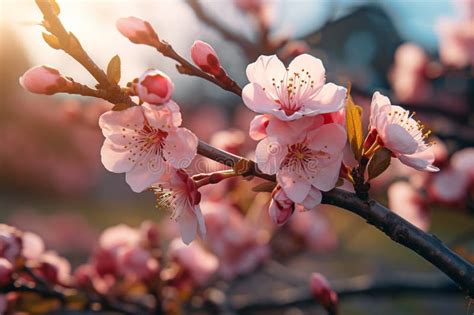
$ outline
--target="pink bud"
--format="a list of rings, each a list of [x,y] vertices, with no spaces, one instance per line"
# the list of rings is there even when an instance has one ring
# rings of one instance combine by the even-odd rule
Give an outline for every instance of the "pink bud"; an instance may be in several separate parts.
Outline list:
[[[311,292],[314,298],[327,310],[329,314],[336,314],[337,304],[338,300],[337,293],[333,291],[329,284],[327,280],[322,274],[318,273],[312,273],[310,281],[310,286]]]
[[[86,264],[84,264],[77,267],[74,273],[74,277],[76,285],[81,288],[89,288],[93,287],[93,278],[95,275],[95,271],[92,265]]]
[[[174,89],[174,85],[170,78],[164,73],[158,70],[149,70],[144,73],[136,86],[140,99],[145,102],[152,104],[162,104],[170,100],[172,93]]]
[[[0,258],[0,286],[5,286],[9,284],[12,280],[13,267],[11,263],[6,259],[4,258]]]
[[[61,75],[58,70],[49,66],[44,65],[40,66],[37,66],[30,69],[26,72],[24,74],[19,80],[20,83],[23,88],[33,93],[51,95],[62,91],[66,91],[67,89],[72,83],[70,80]]]
[[[121,18],[117,20],[116,25],[117,28],[121,34],[129,39],[132,43],[140,44],[155,45],[159,40],[158,36],[152,27],[149,22],[143,20],[135,17],[129,17],[125,18]]]
[[[141,242],[145,244],[146,247],[153,248],[159,248],[160,244],[160,236],[158,226],[154,222],[150,221],[144,221],[140,226],[139,230],[141,239]]]
[[[38,267],[34,268],[38,272],[49,282],[54,283],[65,284],[69,279],[70,275],[71,267],[69,263],[65,258],[58,256],[56,252],[49,251],[41,255],[38,260]]]
[[[198,40],[194,42],[191,48],[191,56],[195,64],[199,66],[202,70],[213,75],[218,76],[222,74],[223,70],[221,68],[220,62],[216,53],[214,49],[208,44],[202,41]]]
[[[278,186],[272,191],[272,198],[269,209],[269,214],[275,224],[280,225],[284,224],[290,217],[295,210],[295,206],[294,202],[289,199],[286,194],[281,188],[282,187]]]

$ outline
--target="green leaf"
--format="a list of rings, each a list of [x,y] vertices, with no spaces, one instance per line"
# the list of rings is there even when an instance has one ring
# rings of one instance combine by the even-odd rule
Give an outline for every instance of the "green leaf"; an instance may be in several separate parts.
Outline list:
[[[380,149],[373,155],[368,164],[368,174],[369,180],[373,179],[380,175],[381,174],[389,167],[392,155],[390,150],[383,148],[381,149]]]
[[[42,36],[44,40],[51,48],[56,49],[60,49],[61,47],[61,46],[57,37],[51,34],[44,32],[43,31]]]
[[[121,64],[120,57],[116,54],[110,61],[107,67],[107,76],[110,81],[116,84],[118,84],[120,80],[121,76]]]
[[[362,108],[355,104],[350,94],[350,85],[348,88],[346,104],[346,124],[348,140],[351,146],[352,151],[356,160],[359,160],[362,154],[363,137],[362,118],[361,120],[362,112]]]
[[[128,104],[124,103],[117,103],[119,104],[115,104],[115,106],[111,109],[114,111],[121,111],[126,109],[130,107]]]
[[[260,184],[259,184],[253,187],[252,190],[252,191],[257,192],[272,192],[275,187],[276,187],[276,183],[272,182],[265,182]]]

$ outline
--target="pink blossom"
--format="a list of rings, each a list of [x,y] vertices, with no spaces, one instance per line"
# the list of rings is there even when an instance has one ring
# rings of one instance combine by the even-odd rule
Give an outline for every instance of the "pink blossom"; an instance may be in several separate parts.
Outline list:
[[[38,272],[48,281],[54,283],[65,284],[69,282],[71,274],[71,267],[69,263],[65,258],[58,256],[56,252],[51,251],[47,251],[41,255],[38,259],[38,266],[33,269]]]
[[[138,44],[155,45],[159,40],[158,36],[152,27],[149,22],[143,20],[135,17],[129,17],[125,18],[121,18],[116,21],[116,26],[119,31],[122,35],[126,37],[132,42]]]
[[[161,104],[165,103],[169,101],[174,90],[174,85],[170,78],[164,73],[158,70],[147,70],[141,77],[136,85],[136,87],[139,96],[142,101],[152,104]]]
[[[141,243],[143,245],[147,248],[159,248],[160,246],[160,236],[159,229],[157,224],[151,221],[143,221],[140,226],[139,230]]]
[[[216,76],[220,76],[222,72],[220,62],[216,52],[212,47],[212,46],[205,42],[198,40],[193,43],[191,50],[191,56],[195,64],[199,66],[204,72],[210,73]]]
[[[446,203],[453,203],[462,202],[467,195],[470,181],[469,173],[459,170],[451,168],[447,168],[438,173],[433,176],[429,190],[430,193],[435,200]]]
[[[241,154],[242,147],[245,143],[245,134],[241,130],[237,129],[228,129],[230,130],[225,130],[217,132],[213,135],[210,141],[210,144],[218,148],[234,154]]]
[[[12,280],[13,267],[12,263],[8,260],[4,258],[0,258],[0,287],[2,287],[8,285]]]
[[[179,111],[179,106],[175,103],[171,101],[161,106],[146,104],[140,106],[134,106],[122,111],[108,111],[100,117],[99,124],[106,139],[101,150],[102,162],[109,171],[119,173],[126,172],[126,181],[135,192],[141,192],[170,172],[172,168],[187,168],[196,154],[198,139],[192,132],[185,128],[178,128],[181,124],[181,115]]]
[[[428,56],[421,47],[411,43],[406,43],[398,47],[395,54],[395,62],[390,75],[392,86],[398,99],[406,102],[422,100],[427,97],[430,88],[429,83],[425,75],[425,71],[429,61]]]
[[[248,65],[246,72],[250,83],[245,86],[242,93],[243,101],[248,108],[258,113],[271,114],[282,120],[294,120],[303,117],[338,111],[343,107],[346,93],[346,89],[331,83],[325,84],[325,70],[320,60],[306,53],[295,58],[290,64],[288,68],[275,56],[260,56],[256,62]]]
[[[295,209],[295,203],[289,199],[285,193],[280,186],[276,186],[272,193],[272,199],[270,203],[269,210],[269,214],[271,218],[275,224],[280,225],[284,224],[290,217],[293,213]]]
[[[344,149],[347,140],[344,128],[338,124],[332,123],[313,128],[314,121],[306,121],[307,126],[312,128],[305,129],[305,120],[290,123],[282,122],[277,126],[270,123],[267,129],[268,137],[259,142],[256,149],[256,161],[260,170],[268,174],[276,174],[278,182],[288,197],[295,203],[307,203],[311,208],[321,201],[321,191],[328,191],[334,188],[338,178]]]
[[[20,256],[22,249],[22,240],[21,235],[19,231],[13,227],[4,224],[0,224],[0,257],[4,258],[13,263],[15,262],[16,258]]]
[[[474,148],[465,148],[465,149],[455,152],[451,158],[451,164],[454,169],[458,170],[467,174],[470,176],[471,181],[474,180]]]
[[[474,16],[471,16],[470,19],[463,19],[459,21],[443,18],[438,23],[438,32],[440,36],[440,43],[439,49],[441,61],[448,65],[461,68],[469,65],[474,66]]]
[[[136,277],[140,280],[146,281],[151,279],[155,277],[158,273],[159,269],[159,265],[157,260],[151,256],[150,252],[142,248],[138,247],[130,247],[121,251],[118,255],[118,259],[120,274],[123,276],[132,277]]]
[[[45,246],[43,240],[37,234],[30,232],[24,232],[22,235],[22,254],[25,258],[30,259],[36,259],[40,257],[43,253],[45,250]]]
[[[322,274],[318,273],[311,273],[310,286],[311,292],[314,298],[327,310],[329,314],[336,314],[336,310],[338,301],[338,297],[336,292],[332,290],[328,281]]]
[[[93,287],[93,279],[96,275],[95,270],[93,266],[89,264],[84,264],[79,266],[78,266],[74,272],[74,276],[75,284],[80,288],[89,288]]]
[[[419,228],[425,231],[429,229],[430,221],[429,214],[422,200],[422,196],[418,192],[410,183],[399,181],[390,186],[388,190],[389,207],[394,212]]]
[[[271,116],[267,114],[263,114],[265,115],[257,115],[251,120],[250,125],[249,134],[252,139],[257,141],[261,140],[267,136],[266,128],[267,128],[271,118]]]
[[[371,134],[377,135],[373,138],[375,142],[365,146],[379,145],[389,149],[395,157],[396,157],[403,163],[418,170],[436,172],[440,170],[431,164],[434,162],[434,153],[429,149],[430,145],[425,139],[429,136],[430,132],[424,132],[424,126],[413,118],[413,114],[399,106],[391,104],[389,99],[378,92],[375,92],[372,99],[369,129]]]
[[[33,93],[50,95],[55,93],[60,92],[66,91],[68,87],[72,85],[72,82],[61,74],[58,70],[52,67],[46,65],[42,65],[31,68],[20,77],[19,81],[22,87],[27,90]]]
[[[174,239],[170,244],[168,248],[168,255],[180,265],[189,275],[197,285],[203,285],[214,275],[218,268],[219,263],[216,257],[202,248],[198,243],[193,243],[189,245],[185,245],[180,239]]]
[[[125,224],[120,224],[108,228],[103,231],[99,239],[100,247],[104,249],[115,250],[121,247],[133,247],[138,245],[140,240],[140,235],[138,231]]]
[[[203,239],[206,233],[206,228],[199,204],[201,196],[194,181],[189,177],[185,171],[181,170],[177,170],[169,175],[167,178],[160,182],[156,183],[152,186],[157,199],[157,208],[171,211],[171,219],[176,220],[179,226],[182,239],[184,243],[188,244],[195,239],[197,232]]]
[[[226,279],[232,279],[238,276],[252,271],[269,257],[269,249],[265,239],[261,237],[257,226],[246,220],[240,212],[222,199],[221,201],[217,202],[208,201],[203,203],[202,207],[208,230],[208,236],[206,240],[206,245],[214,255],[216,255],[219,261],[219,273]]]
[[[327,217],[320,207],[319,205],[317,208],[309,211],[299,211],[289,220],[289,228],[292,232],[294,234],[301,238],[308,248],[316,252],[327,252],[334,249],[337,246],[338,242],[337,236]]]

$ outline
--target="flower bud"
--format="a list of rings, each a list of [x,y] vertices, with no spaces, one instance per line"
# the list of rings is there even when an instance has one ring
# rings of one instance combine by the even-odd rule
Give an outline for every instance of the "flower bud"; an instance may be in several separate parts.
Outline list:
[[[326,309],[329,314],[336,314],[337,304],[338,300],[337,293],[333,291],[329,284],[327,280],[322,274],[318,273],[312,273],[310,281],[310,286],[311,292],[314,298]]]
[[[152,104],[162,104],[170,100],[172,93],[174,89],[174,85],[170,78],[164,73],[158,70],[149,70],[144,73],[136,86],[137,91],[139,96],[142,101]]]
[[[84,264],[77,267],[74,273],[74,277],[75,283],[79,288],[92,288],[93,286],[93,278],[95,274],[95,271],[92,265],[88,264]]]
[[[215,76],[219,76],[222,75],[223,71],[221,68],[220,62],[216,53],[214,49],[208,44],[202,41],[198,40],[194,42],[191,48],[191,56],[195,64],[199,66],[203,71],[211,74]]]
[[[40,66],[37,66],[30,69],[19,79],[20,85],[25,89],[33,93],[50,95],[54,94],[58,92],[66,91],[68,86],[73,85],[71,81],[60,74],[60,73],[57,69],[44,65]]]
[[[278,186],[272,191],[272,198],[269,209],[269,214],[275,224],[280,225],[284,224],[291,216],[295,209],[295,203],[288,198],[286,194],[281,188],[282,187]]]
[[[143,20],[135,17],[119,18],[116,23],[116,27],[121,34],[126,37],[132,42],[138,44],[142,44],[153,45],[159,42],[159,38],[149,22]]]
[[[12,280],[13,267],[11,263],[6,259],[4,258],[0,258],[0,287],[2,287],[8,285]]]

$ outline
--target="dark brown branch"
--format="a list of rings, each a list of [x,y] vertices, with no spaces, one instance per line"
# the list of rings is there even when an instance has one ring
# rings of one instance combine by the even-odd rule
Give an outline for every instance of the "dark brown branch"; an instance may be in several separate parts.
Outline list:
[[[474,266],[463,258],[452,251],[433,235],[424,232],[385,207],[373,200],[365,201],[361,200],[355,194],[339,189],[334,189],[328,192],[324,192],[322,203],[329,204],[348,210],[358,215],[383,232],[393,240],[411,249],[437,267],[458,284],[461,289],[467,293],[470,297],[474,297]],[[228,166],[234,166],[241,161],[236,156],[210,146],[204,142],[200,142],[198,148],[198,153]],[[253,163],[253,168],[249,169],[248,175],[254,175],[269,180],[275,181],[274,176],[262,174]]]
[[[229,29],[218,21],[207,14],[204,9],[201,5],[198,0],[186,0],[187,3],[191,8],[196,16],[205,24],[211,28],[217,31],[223,38],[233,42],[240,46],[247,54],[255,50],[255,44],[246,38],[235,32]]]
[[[178,71],[182,74],[199,77],[211,82],[225,90],[230,91],[241,98],[242,90],[235,81],[229,78],[229,82],[225,82],[218,80],[213,76],[209,75],[192,64],[176,52],[169,43],[162,40],[154,46],[163,56],[173,59],[179,63],[176,67]]]
[[[417,275],[400,275],[382,279],[378,279],[368,276],[357,277],[338,281],[332,281],[333,288],[337,293],[340,300],[363,295],[382,296],[421,295],[443,294],[443,296],[449,294],[461,294],[454,283],[448,280],[428,278]],[[312,297],[307,284],[302,287],[288,289],[271,293],[270,297],[263,299],[250,295],[238,295],[231,299],[231,304],[236,311],[243,312],[279,309],[295,306],[316,305],[317,301]]]

